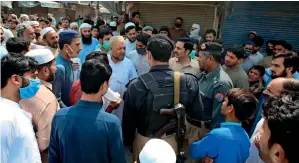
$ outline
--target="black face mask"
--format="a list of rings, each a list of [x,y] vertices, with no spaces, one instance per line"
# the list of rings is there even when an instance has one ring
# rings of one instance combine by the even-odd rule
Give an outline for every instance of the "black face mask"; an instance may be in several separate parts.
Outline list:
[[[266,52],[268,56],[272,56],[273,54],[273,49],[269,48],[266,48]]]
[[[179,23],[175,23],[175,26],[178,28],[182,26],[183,25]]]

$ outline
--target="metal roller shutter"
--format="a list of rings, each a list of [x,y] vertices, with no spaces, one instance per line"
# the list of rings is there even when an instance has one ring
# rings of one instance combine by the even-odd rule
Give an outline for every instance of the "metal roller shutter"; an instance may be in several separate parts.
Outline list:
[[[163,2],[138,2],[132,11],[139,11],[141,15],[141,19],[146,25],[150,25],[158,30],[162,25],[166,25],[170,28],[174,26],[174,21],[176,17],[181,17],[184,19],[183,28],[188,32],[191,28],[192,24],[196,23],[201,26],[201,34],[203,34],[206,29],[213,28],[214,23],[215,7],[215,2],[205,2],[205,4],[202,2],[174,2]]]
[[[294,50],[299,50],[299,10],[299,2],[290,2],[284,1],[278,2],[267,2],[257,1],[247,2],[232,2],[232,14],[226,18],[223,27],[223,32],[222,34],[225,46],[231,46],[235,44],[239,44],[246,39],[249,31],[256,31],[259,35],[263,37],[265,41],[272,39],[277,40],[285,40],[291,44],[292,44]]]

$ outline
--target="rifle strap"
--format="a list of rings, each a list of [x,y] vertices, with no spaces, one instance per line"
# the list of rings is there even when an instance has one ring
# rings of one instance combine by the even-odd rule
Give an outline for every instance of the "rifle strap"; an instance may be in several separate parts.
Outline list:
[[[175,105],[179,103],[180,101],[180,77],[181,73],[179,72],[174,72],[174,103]]]

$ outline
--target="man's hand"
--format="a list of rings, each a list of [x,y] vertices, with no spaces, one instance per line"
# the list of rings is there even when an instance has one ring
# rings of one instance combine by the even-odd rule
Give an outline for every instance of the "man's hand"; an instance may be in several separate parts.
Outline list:
[[[213,159],[208,157],[204,157],[203,159],[203,163],[213,163]]]
[[[113,109],[114,109],[118,108],[120,104],[122,101],[122,99],[117,100],[119,101],[114,102],[110,102],[110,107],[111,105]]]
[[[134,6],[134,2],[129,2],[129,3],[126,9],[126,14],[129,14],[129,12],[132,8]]]

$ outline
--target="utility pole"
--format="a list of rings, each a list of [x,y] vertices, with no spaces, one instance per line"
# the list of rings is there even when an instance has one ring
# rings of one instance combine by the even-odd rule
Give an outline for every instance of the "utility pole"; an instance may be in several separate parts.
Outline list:
[[[97,21],[99,16],[100,11],[99,8],[99,1],[96,1],[96,6],[95,17],[95,21]]]

